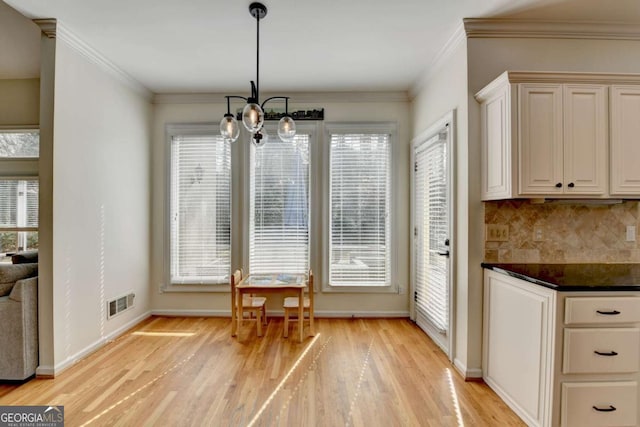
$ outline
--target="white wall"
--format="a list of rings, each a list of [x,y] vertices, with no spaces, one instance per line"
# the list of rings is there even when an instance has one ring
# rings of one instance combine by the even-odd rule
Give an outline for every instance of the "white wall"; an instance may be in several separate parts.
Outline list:
[[[408,175],[410,130],[409,125],[409,104],[406,99],[395,101],[358,102],[368,95],[336,95],[344,100],[337,100],[335,95],[317,94],[316,102],[300,104],[304,109],[325,107],[325,121],[380,121],[397,123],[398,131],[395,143],[400,145],[394,191],[397,195],[396,218],[395,229],[399,244],[396,256],[398,261],[398,282],[402,289],[400,294],[351,294],[319,293],[315,301],[317,314],[349,316],[353,314],[390,315],[408,315],[408,289],[409,246],[408,201],[409,194]],[[230,301],[228,292],[218,293],[161,293],[160,288],[164,282],[164,250],[165,226],[164,207],[166,202],[165,175],[165,147],[166,142],[165,127],[167,123],[219,122],[226,110],[226,104],[221,103],[187,104],[162,104],[156,104],[153,129],[152,227],[151,260],[152,270],[151,303],[154,310],[160,313],[230,315]],[[311,260],[315,275],[320,274],[322,257]],[[281,304],[273,297],[269,303],[269,310],[281,310]],[[237,157],[233,162],[234,173],[243,173]],[[234,144],[249,144],[240,139]],[[290,109],[295,111],[298,106],[293,104]],[[236,226],[240,221],[234,217]],[[222,94],[219,101],[225,101]]]
[[[39,79],[8,79],[6,80],[0,80],[0,112],[0,126],[28,126],[35,125],[37,128],[39,121],[39,89],[40,83]]]
[[[52,184],[52,213],[45,209],[43,224],[51,223],[52,235],[44,238],[52,240],[52,252],[51,279],[43,285],[52,287],[53,310],[52,314],[53,350],[41,347],[40,373],[54,373],[105,342],[109,337],[148,314],[150,215],[149,202],[151,105],[149,101],[109,74],[58,38],[53,45],[50,39],[43,42],[43,68],[54,51],[54,69],[47,72],[56,75],[52,83],[50,78],[45,84],[52,84],[55,94],[53,100],[50,86],[45,90],[43,115],[53,101],[52,122],[46,124],[44,143],[51,146],[48,151],[53,160],[42,178]],[[136,295],[133,309],[107,321],[106,301],[133,291]],[[52,340],[40,328],[46,345]]]
[[[452,249],[455,254],[452,267],[454,294],[452,301],[455,307],[455,315],[452,324],[454,336],[452,356],[457,367],[467,376],[478,376],[480,367],[481,307],[482,290],[480,265],[482,252],[476,250],[476,246],[481,245],[482,233],[477,233],[478,221],[482,222],[482,213],[477,186],[477,179],[469,168],[469,159],[474,159],[479,155],[478,150],[468,144],[468,129],[467,58],[466,41],[462,38],[437,67],[429,72],[412,100],[411,111],[414,138],[450,111],[455,110],[456,127],[454,169],[454,237]],[[480,303],[480,312],[476,309]]]

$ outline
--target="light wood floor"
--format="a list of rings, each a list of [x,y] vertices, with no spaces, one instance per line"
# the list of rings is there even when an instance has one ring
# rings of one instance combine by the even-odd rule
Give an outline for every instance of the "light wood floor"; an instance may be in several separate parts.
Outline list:
[[[33,404],[64,405],[67,426],[364,426],[521,426],[525,424],[483,383],[464,381],[437,347],[410,321],[403,319],[317,319],[316,335],[300,343],[295,339],[282,337],[283,319],[270,319],[264,337],[256,338],[255,325],[243,328],[238,339],[230,338],[230,320],[218,318],[173,318],[153,317],[51,380],[35,379],[21,385],[0,383],[0,405]]]

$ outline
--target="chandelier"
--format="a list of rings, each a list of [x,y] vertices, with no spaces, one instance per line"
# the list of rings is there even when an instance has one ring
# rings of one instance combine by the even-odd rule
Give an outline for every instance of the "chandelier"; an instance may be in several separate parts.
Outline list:
[[[224,139],[230,142],[234,142],[239,136],[240,131],[237,120],[230,110],[230,101],[232,98],[245,100],[246,104],[242,112],[242,121],[244,126],[252,135],[253,142],[256,146],[260,146],[264,144],[265,140],[261,131],[264,124],[264,107],[267,102],[276,99],[280,99],[285,101],[285,113],[278,123],[278,136],[284,141],[292,141],[296,133],[296,127],[295,122],[288,112],[288,103],[289,97],[279,96],[269,97],[260,104],[259,97],[259,61],[260,21],[267,15],[267,9],[265,5],[258,2],[250,3],[249,9],[251,16],[256,19],[257,30],[256,57],[256,81],[251,81],[251,95],[248,97],[237,96],[233,95],[229,96],[225,96],[227,103],[227,112],[222,119],[220,123],[220,132]]]

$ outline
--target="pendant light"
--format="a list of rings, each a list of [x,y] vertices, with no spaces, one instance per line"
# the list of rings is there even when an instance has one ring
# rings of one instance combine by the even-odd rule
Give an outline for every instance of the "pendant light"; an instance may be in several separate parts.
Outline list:
[[[222,119],[220,123],[220,130],[221,134],[227,141],[234,142],[238,138],[240,131],[237,120],[231,112],[230,105],[230,99],[242,99],[247,102],[242,112],[242,122],[244,126],[252,135],[253,143],[257,146],[263,145],[266,141],[261,131],[264,124],[264,105],[268,102],[275,99],[281,99],[285,101],[285,113],[278,123],[278,136],[285,141],[292,141],[296,133],[296,127],[295,122],[288,112],[288,103],[289,97],[279,96],[271,97],[260,103],[259,98],[259,28],[260,20],[264,18],[267,13],[267,9],[265,5],[258,2],[250,3],[249,9],[251,16],[256,19],[257,27],[256,70],[256,81],[251,81],[251,95],[248,97],[237,96],[233,95],[225,97],[227,101],[227,112]]]

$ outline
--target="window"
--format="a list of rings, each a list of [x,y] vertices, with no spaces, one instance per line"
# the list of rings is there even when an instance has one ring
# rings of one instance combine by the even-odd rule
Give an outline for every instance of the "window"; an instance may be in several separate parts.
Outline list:
[[[303,273],[309,269],[309,148],[310,134],[297,134],[293,142],[285,142],[276,137],[271,139],[262,147],[256,148],[252,145],[250,161],[250,210],[249,233],[249,268],[252,273],[286,272],[295,273]]]
[[[331,286],[391,286],[391,231],[390,220],[391,198],[391,132],[369,133],[353,132],[346,129],[330,133],[329,160],[329,222],[329,282]]]
[[[38,248],[38,179],[25,180],[3,179],[0,182],[0,252],[4,257],[18,251]]]
[[[0,262],[9,262],[11,254],[19,251],[38,248],[38,202],[39,186],[38,177],[39,135],[38,130],[0,130]]]
[[[180,129],[169,128],[170,138],[170,219],[170,284],[228,284],[231,267],[231,146],[220,135],[179,133]]]

